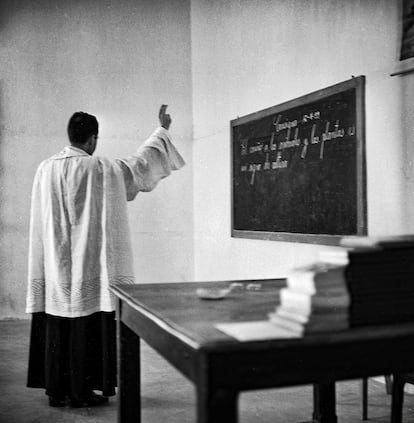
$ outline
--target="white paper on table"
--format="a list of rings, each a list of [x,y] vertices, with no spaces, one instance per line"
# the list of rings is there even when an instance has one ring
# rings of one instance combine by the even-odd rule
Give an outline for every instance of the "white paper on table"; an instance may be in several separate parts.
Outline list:
[[[299,338],[301,336],[291,331],[276,325],[266,320],[267,321],[255,321],[231,323],[220,323],[215,325],[216,328],[240,341],[268,340],[272,339],[295,338]]]

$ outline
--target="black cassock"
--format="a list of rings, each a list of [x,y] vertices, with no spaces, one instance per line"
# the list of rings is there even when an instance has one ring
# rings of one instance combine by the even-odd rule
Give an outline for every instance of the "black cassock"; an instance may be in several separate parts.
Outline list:
[[[88,397],[92,390],[102,391],[102,395],[109,396],[115,395],[116,379],[116,335],[115,312],[98,312],[85,317],[69,318],[49,315],[44,312],[32,313],[28,376],[28,387],[45,389],[47,395],[55,397],[68,397],[74,400],[82,400]]]

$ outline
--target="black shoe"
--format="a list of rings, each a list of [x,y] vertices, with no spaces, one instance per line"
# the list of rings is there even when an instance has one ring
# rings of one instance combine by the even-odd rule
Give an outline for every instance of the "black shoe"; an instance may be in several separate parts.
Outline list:
[[[90,397],[80,400],[75,400],[71,399],[70,402],[70,406],[74,408],[90,407],[102,405],[106,403],[108,403],[108,397],[92,393]]]
[[[49,406],[54,407],[63,407],[67,405],[67,401],[66,398],[62,397],[59,397],[49,396]]]

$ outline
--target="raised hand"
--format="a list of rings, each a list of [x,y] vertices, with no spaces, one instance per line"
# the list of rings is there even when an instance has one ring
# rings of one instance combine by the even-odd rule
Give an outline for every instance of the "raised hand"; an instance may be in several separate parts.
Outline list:
[[[160,125],[166,129],[168,130],[171,124],[172,120],[170,115],[166,113],[167,105],[162,105],[159,111],[159,117]]]

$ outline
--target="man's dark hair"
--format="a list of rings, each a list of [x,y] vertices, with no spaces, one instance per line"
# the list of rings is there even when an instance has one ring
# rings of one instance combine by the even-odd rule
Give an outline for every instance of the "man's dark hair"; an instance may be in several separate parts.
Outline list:
[[[67,130],[69,139],[72,144],[85,144],[90,136],[98,134],[98,122],[95,116],[89,114],[84,112],[75,112],[69,120]]]

